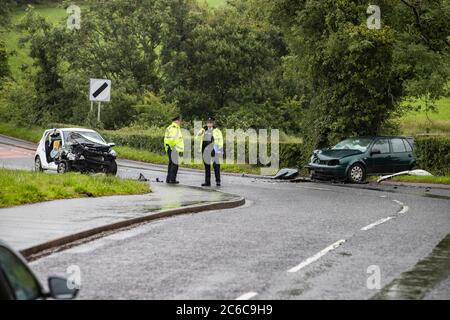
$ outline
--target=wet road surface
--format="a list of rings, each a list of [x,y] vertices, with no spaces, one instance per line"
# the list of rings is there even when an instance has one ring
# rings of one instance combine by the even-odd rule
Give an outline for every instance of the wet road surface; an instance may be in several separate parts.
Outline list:
[[[448,199],[426,197],[397,189],[396,193],[311,183],[293,184],[230,176],[224,176],[222,191],[243,195],[248,203],[243,207],[168,218],[109,236],[39,259],[31,264],[43,281],[48,274],[64,274],[70,265],[80,266],[82,283],[80,299],[128,298],[135,299],[232,299],[244,296],[253,299],[370,299],[429,256],[435,248],[450,232],[450,203]],[[157,177],[163,179],[165,174],[160,167],[143,165],[139,168],[119,166],[119,176],[136,178],[142,172],[154,182]],[[421,298],[450,299],[448,277],[427,288]],[[181,171],[179,179],[183,184],[197,186],[202,182],[202,173]],[[30,161],[25,159],[13,162],[15,167],[29,167]],[[380,284],[373,286],[373,275],[372,270],[378,270]]]

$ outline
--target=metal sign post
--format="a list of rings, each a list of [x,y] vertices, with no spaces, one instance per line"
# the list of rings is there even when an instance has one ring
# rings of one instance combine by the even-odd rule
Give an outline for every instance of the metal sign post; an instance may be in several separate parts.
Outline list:
[[[98,112],[97,119],[99,123],[100,121],[101,107],[101,102],[98,102]]]

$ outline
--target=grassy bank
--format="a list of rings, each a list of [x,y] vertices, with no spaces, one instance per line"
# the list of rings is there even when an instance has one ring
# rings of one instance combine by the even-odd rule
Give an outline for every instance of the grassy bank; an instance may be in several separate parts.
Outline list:
[[[0,123],[0,134],[1,134],[21,139],[37,143],[41,138],[43,134],[44,129],[37,127],[19,127],[13,124],[7,123]]]
[[[7,49],[10,52],[14,53],[9,59],[10,68],[15,79],[20,79],[24,77],[24,73],[22,72],[22,68],[26,68],[33,73],[35,68],[34,68],[32,59],[29,57],[28,53],[29,49],[26,47],[18,47],[19,39],[24,36],[20,31],[15,28],[12,28],[2,35],[2,36],[6,43]],[[33,4],[34,7],[37,13],[46,19],[46,20],[55,24],[62,22],[68,17],[68,14],[62,5],[63,1],[55,2],[44,2],[40,4]],[[21,5],[15,9],[11,18],[13,26],[14,25],[18,24],[25,14],[26,5]],[[198,0],[201,2],[206,2],[211,7],[217,7],[226,3],[226,0]],[[77,3],[81,8],[83,10],[89,6],[89,1],[77,1]]]
[[[58,199],[63,199],[85,197],[95,197],[113,195],[121,195],[142,194],[152,192],[147,184],[131,180],[126,180],[110,176],[91,176],[74,173],[60,174],[49,174],[18,170],[0,169],[0,207],[4,207]]]
[[[408,135],[431,133],[432,134],[443,134],[450,135],[450,98],[443,98],[436,102],[436,112],[428,112],[428,114],[423,111],[406,113],[399,121],[401,130],[403,134]],[[424,103],[419,101],[414,104],[422,104]]]
[[[114,148],[117,152],[120,158],[122,158],[139,161],[156,164],[167,164],[168,162],[167,156],[144,150],[134,148],[118,146]],[[253,166],[248,164],[236,165],[238,164],[221,164],[221,170],[225,172],[238,173],[242,173],[259,174],[260,170],[257,166]],[[203,171],[203,164],[195,164],[181,163],[180,166],[185,168],[202,169]]]
[[[391,180],[394,181],[405,182],[418,183],[424,183],[439,184],[450,185],[450,176],[399,176],[401,177],[396,177]]]

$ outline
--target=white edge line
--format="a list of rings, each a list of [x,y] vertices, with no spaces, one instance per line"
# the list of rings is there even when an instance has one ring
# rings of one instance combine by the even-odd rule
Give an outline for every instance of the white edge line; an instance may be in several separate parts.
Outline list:
[[[248,300],[256,296],[257,295],[259,294],[255,292],[249,292],[247,293],[246,293],[242,295],[235,299],[236,300]]]
[[[384,218],[377,221],[362,228],[359,230],[366,231],[368,230],[371,229],[376,226],[392,219],[394,217],[386,217],[388,218]]]
[[[341,245],[347,241],[345,240],[340,240],[322,250],[313,256],[308,258],[298,265],[288,270],[288,272],[293,273],[297,272],[308,265],[316,261],[329,252],[337,248]]]
[[[395,200],[391,200],[394,202],[402,206],[404,205],[401,201]]]

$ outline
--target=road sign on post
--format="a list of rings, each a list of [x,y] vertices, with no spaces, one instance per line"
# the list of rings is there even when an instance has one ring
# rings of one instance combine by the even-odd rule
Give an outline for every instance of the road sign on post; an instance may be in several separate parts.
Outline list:
[[[110,80],[102,79],[90,79],[90,97],[91,105],[92,107],[92,102],[97,101],[98,103],[98,121],[100,121],[101,102],[108,102],[110,101],[111,93],[111,82]]]

